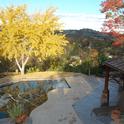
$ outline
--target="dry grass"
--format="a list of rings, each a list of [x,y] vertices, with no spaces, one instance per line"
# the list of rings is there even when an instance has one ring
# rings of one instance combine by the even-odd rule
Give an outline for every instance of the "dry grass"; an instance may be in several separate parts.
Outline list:
[[[0,83],[4,83],[9,82],[7,83],[11,82],[15,82],[23,80],[32,80],[41,79],[39,80],[44,79],[51,79],[62,78],[66,77],[77,76],[82,75],[80,73],[66,72],[59,72],[51,71],[48,71],[44,72],[40,72],[28,73],[24,75],[19,75],[21,74],[15,75],[9,75],[3,78],[0,78]]]

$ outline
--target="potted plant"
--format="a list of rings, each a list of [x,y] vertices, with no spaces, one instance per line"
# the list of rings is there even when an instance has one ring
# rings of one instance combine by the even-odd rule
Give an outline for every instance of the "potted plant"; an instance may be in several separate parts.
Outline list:
[[[21,104],[14,103],[14,104],[7,106],[7,111],[11,119],[15,121],[15,124],[23,124],[27,117],[27,114],[25,113],[23,108]]]

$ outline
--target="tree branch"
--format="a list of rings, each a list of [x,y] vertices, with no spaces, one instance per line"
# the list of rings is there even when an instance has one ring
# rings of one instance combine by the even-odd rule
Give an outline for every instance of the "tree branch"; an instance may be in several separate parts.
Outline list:
[[[18,66],[21,71],[21,67],[19,63],[17,58],[15,58],[17,66]]]
[[[26,64],[29,59],[29,55],[24,62],[23,65],[27,65]]]

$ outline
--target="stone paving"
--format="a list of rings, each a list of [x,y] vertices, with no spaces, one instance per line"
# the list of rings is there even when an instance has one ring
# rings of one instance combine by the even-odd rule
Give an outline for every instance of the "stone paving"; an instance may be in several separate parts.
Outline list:
[[[97,78],[92,76],[90,77],[89,77],[85,75],[80,75],[82,76],[65,77],[66,80],[71,87],[70,89],[57,89],[53,90],[48,93],[48,101],[42,105],[32,111],[31,115],[30,116],[32,119],[32,123],[35,124],[43,124],[41,123],[48,124],[83,124],[83,121],[80,119],[79,118],[75,112],[73,106],[74,104],[83,98],[87,95],[91,93],[97,85],[98,83],[98,82]]]
[[[101,105],[100,101],[103,88],[103,81],[99,81],[101,82],[98,86],[91,94],[80,100],[76,102],[73,106],[80,119],[81,119],[84,124],[111,124],[113,123],[111,117],[111,109],[110,111],[108,110],[112,107],[101,107]],[[110,83],[110,106],[116,106],[118,99],[117,100],[118,95],[117,91],[118,89],[118,85],[116,84]],[[96,115],[93,111],[95,108],[100,111]],[[106,115],[104,114],[107,113]]]
[[[70,86],[72,88],[58,88],[53,90],[48,93],[48,99],[45,103],[38,107],[33,110],[30,115],[30,119],[32,120],[32,124],[109,124],[111,123],[111,119],[107,117],[99,117],[95,116],[92,112],[94,108],[99,108],[100,106],[100,99],[103,87],[104,81],[103,79],[93,76],[87,76],[82,74],[68,73],[57,73],[53,72],[48,74],[48,72],[44,73],[39,73],[35,75],[27,75],[24,77],[11,77],[0,80],[0,82],[6,82],[22,80],[28,80],[32,78],[33,79],[51,79],[62,78],[64,77]],[[111,97],[110,98],[111,103],[109,104],[114,105],[115,103],[115,99],[113,98],[116,97],[118,92],[114,92],[117,90],[117,86],[112,84],[110,87],[112,89],[109,95],[113,96],[115,97]],[[8,123],[1,123],[0,121],[0,124],[10,124]]]

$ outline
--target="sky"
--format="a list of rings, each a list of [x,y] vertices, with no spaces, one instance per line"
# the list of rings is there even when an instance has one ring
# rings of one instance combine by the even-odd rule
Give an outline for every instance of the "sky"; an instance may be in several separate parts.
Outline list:
[[[100,13],[100,5],[102,0],[0,0],[0,7],[4,8],[5,7],[12,5],[18,6],[16,5],[26,4],[29,13],[33,13],[41,11],[42,12],[46,10],[47,8],[51,7],[55,7],[57,8],[56,15],[60,17],[60,22],[62,22],[64,27],[64,29],[75,29],[90,28],[95,30],[99,30],[100,32],[104,19],[104,15]]]

